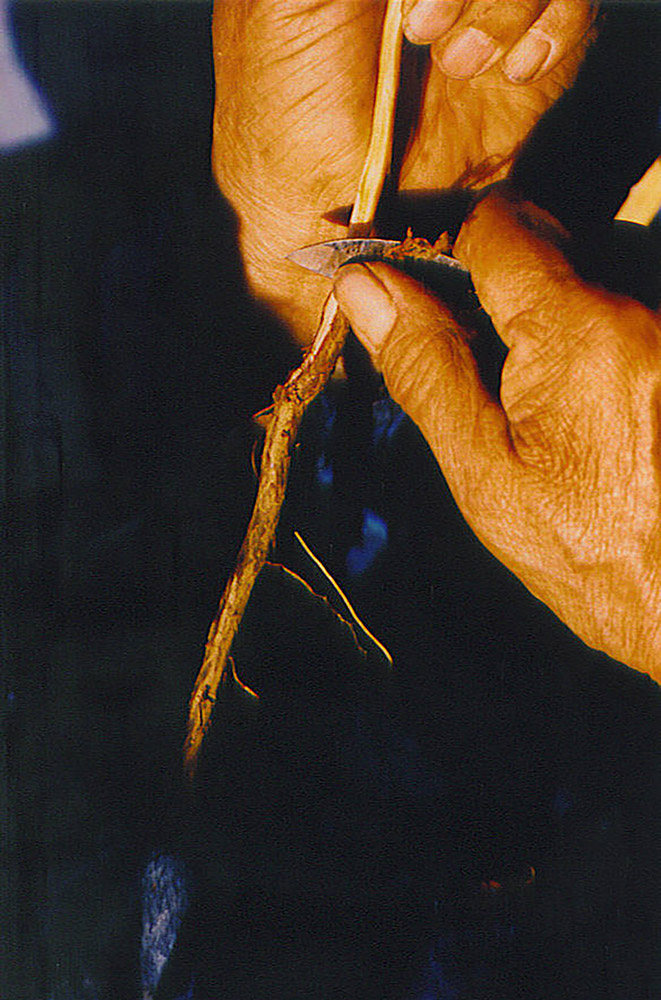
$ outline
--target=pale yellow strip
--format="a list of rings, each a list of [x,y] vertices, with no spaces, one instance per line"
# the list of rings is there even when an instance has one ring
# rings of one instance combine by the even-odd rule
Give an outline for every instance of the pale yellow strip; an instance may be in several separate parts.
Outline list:
[[[661,208],[661,157],[658,157],[652,164],[643,176],[631,189],[625,201],[615,216],[615,220],[632,222],[644,225],[649,225]]]
[[[402,38],[402,0],[389,0],[385,13],[371,133],[367,152],[349,224],[351,236],[362,235],[361,230],[369,231],[373,222],[385,178],[390,167],[396,103],[400,69]]]
[[[392,668],[394,664],[393,658],[388,650],[366,626],[359,617],[345,594],[328,570],[310,548],[296,529],[293,535],[311,560],[326,578],[342,601],[352,621],[379,650]]]

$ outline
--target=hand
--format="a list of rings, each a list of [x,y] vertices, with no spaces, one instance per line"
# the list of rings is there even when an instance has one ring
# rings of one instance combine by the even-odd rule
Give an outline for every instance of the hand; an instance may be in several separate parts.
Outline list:
[[[302,342],[311,339],[327,288],[324,279],[303,274],[285,259],[287,253],[303,244],[345,235],[345,227],[323,220],[328,212],[353,201],[369,134],[384,2],[374,0],[218,0],[213,20],[217,95],[214,124],[213,168],[220,187],[239,215],[241,245],[248,279],[254,291],[275,309]],[[457,183],[479,185],[506,175],[517,148],[541,115],[574,79],[594,14],[594,3],[584,0],[426,0],[420,5],[404,0],[409,40],[431,42],[428,72],[419,107],[410,110],[414,120],[402,123],[412,137],[401,171],[401,188],[442,190]]]
[[[509,351],[502,372],[500,400],[492,399],[482,386],[468,340],[446,309],[413,280],[382,263],[342,268],[335,284],[338,301],[383,373],[391,394],[418,424],[437,458],[460,509],[482,542],[586,643],[661,680],[661,319],[641,304],[588,285],[577,278],[554,241],[548,239],[550,216],[494,192],[481,202],[462,229],[454,252],[470,269],[479,298]]]

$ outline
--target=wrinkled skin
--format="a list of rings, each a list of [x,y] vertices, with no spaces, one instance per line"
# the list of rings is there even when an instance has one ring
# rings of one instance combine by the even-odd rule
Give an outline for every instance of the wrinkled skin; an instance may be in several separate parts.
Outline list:
[[[323,278],[307,276],[283,258],[292,250],[307,243],[345,235],[345,227],[323,220],[328,212],[353,201],[369,134],[382,18],[385,7],[383,0],[218,0],[213,20],[217,97],[214,126],[213,165],[218,184],[239,215],[241,246],[248,278],[255,293],[274,308],[302,343],[311,340],[327,286]],[[430,43],[429,70],[420,108],[408,127],[413,136],[401,169],[402,189],[446,189],[460,180],[478,185],[506,175],[514,153],[540,116],[574,79],[594,15],[593,5],[584,0],[433,0],[424,26],[424,41]],[[456,54],[456,41],[478,28],[492,37],[496,50],[483,68],[475,64],[475,34],[468,52]],[[522,55],[531,44],[549,50],[548,58],[528,83],[510,77],[523,72]],[[405,24],[412,12],[413,0],[404,3]],[[418,42],[420,35],[407,26],[408,39]]]
[[[444,306],[411,279],[382,264],[344,267],[336,285],[339,302],[383,373],[390,392],[422,429],[469,524],[487,547],[588,644],[661,680],[661,457],[659,434],[661,411],[661,319],[641,304],[584,283],[575,275],[549,232],[551,224],[536,208],[493,192],[479,205],[462,229],[454,252],[470,268],[477,293],[509,351],[504,365],[499,400],[490,397],[481,383],[469,343]]]
[[[549,232],[554,224],[535,210],[495,192],[482,201],[462,229],[454,251],[471,270],[478,295],[508,349],[499,399],[492,399],[481,384],[468,340],[445,308],[414,281],[383,264],[342,268],[336,290],[342,308],[385,376],[388,388],[424,432],[464,515],[484,544],[588,644],[661,680],[661,476],[658,435],[661,380],[661,325],[658,317],[640,304],[589,286],[576,277]],[[299,245],[344,234],[343,227],[323,220],[325,212],[352,201],[367,140],[383,4],[374,0],[231,0],[217,4],[215,19],[216,70],[218,79],[214,163],[219,184],[237,211],[247,275],[255,292],[275,309],[302,343],[311,338],[327,281],[302,275],[280,258]],[[413,23],[412,0],[406,0],[409,40],[430,42],[430,69],[400,177],[405,189],[442,189],[457,183],[500,179],[530,128],[576,75],[594,12],[583,0],[465,0],[432,2],[423,25]],[[477,26],[499,41],[484,64],[475,64],[476,53],[487,54]],[[462,53],[458,40],[466,30],[474,31]]]

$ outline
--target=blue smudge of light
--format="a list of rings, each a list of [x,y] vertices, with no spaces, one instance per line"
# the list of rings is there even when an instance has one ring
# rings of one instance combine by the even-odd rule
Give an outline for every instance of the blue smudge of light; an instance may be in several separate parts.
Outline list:
[[[326,442],[329,438],[335,422],[337,411],[336,407],[324,392],[320,398],[320,404],[322,413],[321,430],[321,440]]]
[[[11,153],[36,142],[50,138],[55,130],[55,122],[42,96],[22,65],[12,36],[8,0],[0,0],[0,75],[3,91],[0,107],[0,152]]]
[[[564,787],[559,787],[555,794],[552,807],[553,814],[560,819],[563,819],[573,806],[573,800],[571,794]]]
[[[376,401],[373,405],[373,444],[376,445],[384,439],[390,440],[397,430],[404,419],[404,411],[389,397],[385,397]]]
[[[460,994],[450,981],[448,977],[448,970],[453,969],[456,963],[450,955],[450,944],[439,938],[431,948],[427,965],[425,970],[422,988],[415,996],[415,1000],[458,1000]]]
[[[363,512],[363,520],[361,533],[362,537],[360,546],[354,546],[347,552],[346,563],[348,573],[353,576],[359,575],[366,571],[386,546],[388,541],[388,528],[385,520],[372,510],[365,508]]]
[[[183,863],[175,857],[164,855],[155,855],[146,866],[142,881],[142,930],[140,952],[140,967],[143,998],[152,997],[174,946],[179,929],[190,902],[188,878]]]
[[[316,468],[316,476],[318,484],[322,487],[326,488],[332,486],[333,482],[333,466],[331,462],[323,452],[317,459]]]

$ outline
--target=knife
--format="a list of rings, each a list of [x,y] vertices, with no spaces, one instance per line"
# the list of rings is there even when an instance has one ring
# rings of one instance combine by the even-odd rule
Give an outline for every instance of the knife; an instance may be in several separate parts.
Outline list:
[[[341,266],[350,262],[377,260],[384,260],[395,265],[404,263],[421,264],[440,270],[453,270],[469,277],[469,270],[457,260],[439,251],[429,250],[421,260],[414,256],[399,257],[393,254],[394,249],[401,246],[401,241],[372,238],[350,238],[319,243],[299,248],[288,255],[287,259],[304,268],[332,279]]]

